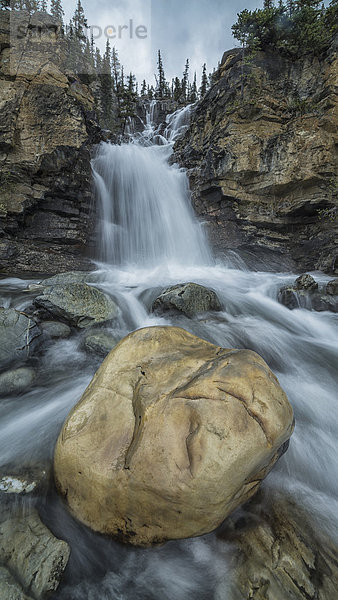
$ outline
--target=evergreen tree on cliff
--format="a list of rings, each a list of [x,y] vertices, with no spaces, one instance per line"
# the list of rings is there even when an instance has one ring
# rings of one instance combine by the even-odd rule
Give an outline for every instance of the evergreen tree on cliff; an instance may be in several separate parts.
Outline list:
[[[80,0],[78,0],[76,9],[73,18],[73,22],[75,34],[78,39],[85,42],[86,36],[86,30],[88,26],[87,20],[85,16],[85,13]],[[60,0],[55,0],[55,2],[60,2]]]
[[[11,8],[11,4],[10,0],[1,0],[0,3],[0,9],[4,10],[9,9]]]
[[[202,77],[200,91],[199,89],[200,97],[202,98],[206,95],[208,88],[208,79],[207,72],[206,63],[204,63],[202,71]]]
[[[62,5],[61,0],[51,0],[50,9],[50,13],[57,19],[62,22],[63,22],[64,11]]]
[[[157,66],[158,70],[157,85],[156,94],[157,98],[161,99],[165,98],[166,94],[166,82],[164,70],[163,66],[163,62],[160,50],[158,50],[158,59]]]

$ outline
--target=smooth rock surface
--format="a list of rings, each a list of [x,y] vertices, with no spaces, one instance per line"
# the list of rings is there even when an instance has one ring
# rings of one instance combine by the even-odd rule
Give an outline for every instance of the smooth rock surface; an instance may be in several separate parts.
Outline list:
[[[144,546],[171,539],[201,535],[214,529],[238,506],[250,498],[285,448],[293,429],[293,415],[291,407],[277,380],[261,357],[251,351],[221,349],[177,327],[153,327],[135,331],[122,340],[105,360],[79,402],[70,413],[59,436],[54,455],[55,480],[59,493],[64,496],[73,514],[92,529],[115,536],[123,541]]]
[[[160,294],[153,303],[152,310],[161,312],[170,311],[179,311],[190,317],[200,312],[215,311],[221,311],[221,305],[215,291],[194,283],[185,283],[169,287]]]
[[[102,330],[97,330],[93,331],[91,330],[85,335],[84,342],[84,347],[86,351],[96,354],[103,357],[107,356],[112,349],[116,346],[119,340],[116,336]]]
[[[56,538],[52,534],[43,524],[35,511],[26,516],[10,518],[0,524],[0,562],[5,564],[26,593],[29,589],[29,593],[36,600],[42,599],[47,594],[56,590],[68,561],[70,551],[67,543]]]
[[[71,334],[71,328],[64,323],[56,321],[46,321],[41,323],[40,327],[43,332],[53,339],[67,339]]]
[[[0,369],[17,360],[27,359],[31,352],[31,346],[35,339],[40,335],[40,331],[35,322],[23,314],[13,309],[0,307]]]
[[[114,301],[99,290],[84,283],[71,283],[64,285],[58,285],[45,288],[43,294],[34,299],[34,305],[41,307],[49,312],[54,316],[65,320],[71,324],[80,328],[85,328],[89,327],[112,320],[118,316],[118,309]]]
[[[20,367],[20,368],[7,371],[0,374],[0,396],[8,395],[22,392],[29,388],[34,382],[36,378],[36,374],[35,370],[29,367]]]

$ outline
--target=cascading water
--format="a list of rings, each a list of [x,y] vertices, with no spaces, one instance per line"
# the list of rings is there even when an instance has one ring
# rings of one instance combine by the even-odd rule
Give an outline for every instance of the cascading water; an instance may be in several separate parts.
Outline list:
[[[189,201],[189,191],[185,174],[176,167],[169,168],[167,161],[171,150],[171,145],[146,147],[132,143],[119,146],[102,143],[93,164],[94,177],[101,209],[100,228],[100,243],[101,257],[105,262],[123,265],[130,264],[137,266],[147,267],[162,263],[171,263],[191,265],[205,264],[209,259],[209,251],[201,227],[194,217]]]
[[[277,375],[294,408],[297,425],[289,449],[263,484],[263,488],[273,494],[279,490],[304,506],[317,525],[337,538],[336,526],[338,479],[335,441],[337,437],[338,409],[336,394],[337,337],[334,330],[336,315],[327,312],[317,313],[303,309],[289,310],[277,302],[277,291],[281,286],[294,280],[296,275],[248,271],[238,263],[228,264],[212,261],[202,229],[191,211],[186,175],[176,167],[168,164],[172,141],[184,127],[190,109],[168,118],[165,134],[158,132],[149,113],[144,134],[121,146],[102,144],[93,163],[93,171],[101,207],[99,244],[101,262],[97,263],[94,276],[95,285],[114,297],[121,309],[120,319],[113,332],[120,337],[141,326],[176,324],[201,337],[222,347],[249,348],[260,353]],[[54,600],[188,600],[237,600],[238,596],[231,586],[233,546],[231,540],[225,541],[213,534],[199,538],[169,543],[162,547],[145,550],[129,549],[96,535],[74,521],[56,495],[40,500],[40,511],[45,521],[55,534],[69,542],[72,550],[68,573]],[[80,333],[73,338],[56,342],[47,349],[39,365],[39,378],[35,388],[18,398],[5,398],[0,401],[0,466],[49,460],[63,420],[81,395],[99,363],[85,354]],[[225,307],[222,313],[189,319],[185,317],[161,317],[151,314],[149,307],[158,290],[170,284],[192,281],[214,288]],[[30,282],[12,279],[0,281],[0,304],[24,311],[34,296],[23,291]],[[329,278],[317,272],[315,278],[322,286]]]

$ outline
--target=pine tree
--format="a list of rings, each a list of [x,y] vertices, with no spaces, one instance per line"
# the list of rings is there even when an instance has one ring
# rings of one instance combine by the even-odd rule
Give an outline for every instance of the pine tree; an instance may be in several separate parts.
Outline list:
[[[177,102],[181,102],[182,100],[182,89],[181,82],[178,76],[174,80],[174,84],[173,99]]]
[[[50,9],[51,14],[58,20],[62,22],[63,22],[64,11],[62,5],[61,0],[51,0]]]
[[[157,87],[156,94],[158,98],[162,99],[165,97],[166,93],[166,82],[162,58],[160,50],[158,50],[158,60],[157,64],[158,70]]]
[[[75,33],[76,37],[81,41],[85,41],[86,37],[86,33],[85,32],[88,27],[87,19],[86,19],[83,7],[82,8],[81,0],[78,0],[76,9],[73,17],[73,21]],[[61,0],[53,0],[56,2],[61,2]]]
[[[101,86],[101,108],[103,123],[105,127],[110,127],[112,115],[113,102],[112,98],[113,86],[113,82],[111,72],[111,50],[109,40],[107,38],[105,53],[102,59],[101,68],[100,80]]]
[[[188,58],[185,65],[185,69],[183,74],[182,85],[182,94],[184,98],[184,100],[187,100],[188,95],[189,79],[189,67],[190,67],[189,63],[189,59]]]
[[[207,74],[206,63],[204,63],[202,71],[202,76],[201,85],[199,93],[200,93],[200,97],[202,98],[206,95],[208,88],[208,78]]]
[[[197,102],[198,98],[197,80],[197,76],[195,71],[193,82],[190,88],[189,95],[189,101],[190,103],[194,103]]]
[[[111,57],[111,63],[113,82],[113,88],[116,93],[118,92],[120,75],[120,71],[121,67],[116,48],[115,49],[115,45],[112,50]]]
[[[40,6],[40,10],[43,12],[47,13],[48,11],[48,7],[47,0],[41,0]]]
[[[141,91],[140,94],[142,98],[146,98],[147,96],[147,84],[145,78],[142,83]]]
[[[11,8],[11,4],[10,0],[1,0],[0,3],[0,9],[3,10],[7,10]]]
[[[268,10],[273,8],[274,6],[274,0],[264,0],[264,7],[265,11],[266,9]]]

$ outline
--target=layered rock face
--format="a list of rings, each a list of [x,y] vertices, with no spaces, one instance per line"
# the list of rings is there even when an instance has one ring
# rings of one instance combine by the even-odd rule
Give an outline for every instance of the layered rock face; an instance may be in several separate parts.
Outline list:
[[[15,21],[10,22],[9,14],[0,10],[0,74],[1,80],[0,103],[0,164],[1,176],[0,217],[0,268],[2,272],[19,274],[25,272],[46,273],[64,271],[75,267],[80,269],[88,267],[88,256],[93,221],[90,217],[92,201],[90,158],[90,146],[99,140],[99,131],[94,113],[94,101],[90,90],[72,75],[66,73],[65,65],[66,55],[60,24],[48,14],[36,13],[30,16],[24,12],[15,12]]]
[[[242,68],[241,50],[232,50],[224,54],[221,65],[216,75],[216,82],[195,110],[190,128],[183,139],[176,144],[175,160],[188,169],[195,209],[207,224],[211,240],[218,253],[231,248],[238,251],[247,258],[251,255],[275,269],[295,268],[302,270],[320,269],[332,274],[336,271],[335,220],[337,117],[335,90],[337,71],[336,47],[332,46],[324,57],[308,57],[292,62],[275,54],[258,53],[254,59]]]
[[[79,402],[69,415],[57,442],[54,463],[57,488],[66,499],[73,515],[96,531],[115,536],[123,541],[142,546],[167,540],[201,535],[216,528],[231,511],[251,497],[258,489],[261,482],[287,447],[287,442],[293,430],[293,415],[291,407],[277,380],[261,357],[251,351],[221,349],[176,327],[152,327],[134,332],[121,341],[106,359]]]

